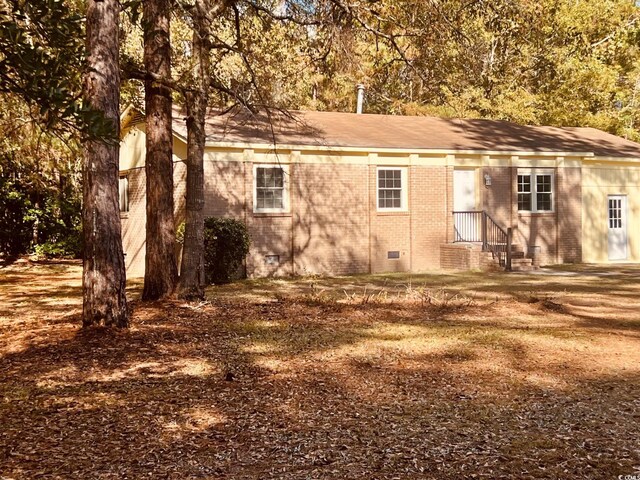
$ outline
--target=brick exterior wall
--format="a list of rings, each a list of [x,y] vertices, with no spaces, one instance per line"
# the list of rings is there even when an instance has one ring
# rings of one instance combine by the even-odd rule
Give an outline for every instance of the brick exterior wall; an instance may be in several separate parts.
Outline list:
[[[474,249],[472,245],[464,244],[448,244],[440,246],[441,268],[451,270],[465,270],[476,269],[480,267],[480,254],[479,249]]]
[[[369,193],[366,179],[368,174],[369,165],[343,165],[338,168],[329,164],[303,164],[291,165],[291,199],[293,234],[294,274],[341,274],[369,272],[369,230],[368,213]]]
[[[409,212],[378,212],[376,206],[376,166],[363,164],[334,165],[330,164],[293,163],[289,165],[290,213],[253,213],[253,162],[216,161],[206,164],[206,215],[234,216],[246,222],[253,242],[246,263],[246,273],[252,277],[277,275],[344,274],[435,269],[440,267],[438,244],[446,242],[450,197],[447,167],[408,167]],[[400,259],[388,259],[388,251],[400,251]]]
[[[521,245],[526,253],[534,247],[539,247],[539,261],[541,265],[571,262],[580,262],[582,257],[581,239],[582,229],[582,182],[581,169],[577,167],[562,167],[553,169],[555,182],[553,195],[554,211],[541,213],[526,213],[517,211],[517,167],[484,167],[482,171],[483,177],[487,174],[492,177],[492,185],[488,187],[482,186],[482,208],[488,212],[500,226],[513,228],[514,243]]]
[[[505,228],[509,226],[513,226],[513,220],[517,214],[517,195],[514,191],[515,187],[512,167],[484,167],[481,171],[482,179],[488,174],[491,178],[491,186],[485,186],[482,180],[480,187],[481,205],[483,210],[487,211],[497,224]]]
[[[205,216],[244,218],[245,200],[244,186],[245,165],[244,163],[232,160],[218,160],[214,161],[207,159],[204,163],[204,173],[205,183],[204,187],[205,195]]]
[[[263,159],[251,150],[232,152],[208,152],[205,161],[205,216],[230,216],[246,222],[252,241],[250,252],[246,260],[246,274],[251,277],[278,275],[343,274],[413,271],[425,271],[441,268],[479,268],[483,260],[474,251],[450,245],[453,235],[453,166],[416,165],[406,156],[407,171],[408,211],[378,212],[376,202],[378,164],[384,165],[384,158],[374,162],[359,161],[344,163],[297,161],[293,154],[281,157],[289,166],[290,211],[283,213],[253,213],[253,165]],[[554,212],[539,214],[519,214],[517,210],[516,167],[480,167],[478,179],[487,174],[492,178],[492,186],[478,185],[479,208],[488,211],[500,226],[514,228],[514,241],[527,250],[529,246],[540,246],[540,264],[581,261],[581,168],[555,169]],[[130,211],[122,216],[124,245],[128,276],[144,276],[145,234],[145,176],[143,167],[128,170]],[[186,167],[182,161],[174,163],[176,224],[184,221]],[[389,258],[389,252],[401,252],[398,259]]]
[[[557,213],[528,214],[519,214],[518,221],[517,235],[514,235],[514,242],[522,246],[526,252],[533,247],[539,247],[540,251],[540,255],[539,259],[540,265],[545,265],[557,263],[557,243],[558,239],[557,218]]]
[[[244,179],[244,209],[242,215],[247,225],[249,234],[251,238],[251,248],[246,260],[246,272],[249,277],[278,276],[288,276],[294,274],[292,244],[293,246],[293,225],[291,212],[285,213],[253,213],[254,204],[253,199],[253,163],[249,161],[243,164]],[[277,255],[277,263],[268,263],[268,257],[275,258]],[[294,201],[294,197],[290,196],[290,202]],[[290,188],[290,195],[293,193]]]
[[[417,272],[441,267],[440,250],[437,246],[448,242],[448,233],[453,230],[450,220],[453,207],[452,184],[453,173],[451,168],[443,167],[433,167],[411,166],[409,174],[409,179],[411,187],[410,198],[411,223],[410,228],[411,233],[412,259],[411,270]]]
[[[369,183],[370,195],[368,204],[369,208],[370,234],[369,251],[371,266],[371,273],[390,272],[404,272],[411,270],[411,257],[410,214],[413,204],[410,190],[408,197],[408,212],[377,212],[377,166],[371,165],[369,169]],[[389,258],[389,252],[399,252],[399,259]]]
[[[558,217],[558,254],[557,263],[573,263],[582,262],[582,168],[570,168],[558,168],[557,183],[557,192],[556,209]]]

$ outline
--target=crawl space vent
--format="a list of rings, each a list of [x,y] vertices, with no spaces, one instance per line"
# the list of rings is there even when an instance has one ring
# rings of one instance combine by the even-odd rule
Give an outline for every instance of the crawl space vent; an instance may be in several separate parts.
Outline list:
[[[266,255],[265,258],[265,263],[268,265],[278,265],[280,262],[280,256],[278,255]]]

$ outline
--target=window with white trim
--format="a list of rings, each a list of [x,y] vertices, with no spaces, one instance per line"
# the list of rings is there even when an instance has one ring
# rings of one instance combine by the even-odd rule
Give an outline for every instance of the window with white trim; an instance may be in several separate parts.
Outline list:
[[[129,212],[129,180],[127,175],[123,175],[119,177],[119,208],[121,213],[125,213]]]
[[[287,212],[289,207],[288,182],[288,165],[254,165],[254,212],[270,213]]]
[[[403,167],[378,167],[377,172],[377,211],[400,211],[407,210],[407,169]]]
[[[517,179],[518,211],[531,212],[549,212],[553,211],[554,182],[554,175],[553,171],[547,170],[518,170]]]

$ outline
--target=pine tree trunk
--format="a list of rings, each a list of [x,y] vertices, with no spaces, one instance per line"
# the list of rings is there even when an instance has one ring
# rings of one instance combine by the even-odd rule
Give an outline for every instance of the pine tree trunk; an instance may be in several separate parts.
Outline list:
[[[179,297],[186,299],[204,299],[205,276],[204,265],[204,171],[203,166],[204,144],[204,124],[203,120],[206,104],[195,100],[199,95],[186,95],[193,98],[187,100],[187,120],[188,134],[187,145],[186,212],[184,240],[179,286]]]
[[[83,326],[101,325],[123,327],[128,327],[128,314],[125,290],[126,280],[118,201],[119,137],[119,24],[120,4],[118,0],[89,0],[87,10],[87,71],[85,79],[85,100],[88,106],[103,113],[106,120],[112,122],[113,138],[106,140],[93,140],[86,142],[83,169],[83,210],[82,214],[84,239],[83,286]]]
[[[194,11],[194,25],[193,46],[194,76],[196,83],[195,89],[185,95],[187,110],[187,151],[186,212],[185,229],[179,286],[179,297],[186,299],[204,299],[205,276],[204,265],[204,153],[206,137],[205,132],[205,121],[209,83],[209,68],[210,44],[208,40],[209,24],[207,18],[209,3],[205,0],[197,0]]]
[[[142,296],[143,300],[155,300],[167,297],[174,293],[178,277],[175,249],[175,229],[173,209],[172,112],[171,89],[148,79],[145,83],[146,129],[146,247],[144,287]],[[144,47],[144,61],[146,70],[163,78],[171,78],[170,25],[170,0],[148,0],[143,3]]]

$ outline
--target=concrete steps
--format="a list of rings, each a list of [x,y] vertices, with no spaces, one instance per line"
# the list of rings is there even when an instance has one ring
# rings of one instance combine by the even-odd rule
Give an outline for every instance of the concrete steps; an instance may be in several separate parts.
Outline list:
[[[532,271],[538,269],[533,264],[533,259],[521,257],[521,258],[512,258],[512,271]]]
[[[477,243],[455,243],[441,245],[441,264],[443,268],[462,270],[478,269],[489,271],[502,271],[504,268],[500,266],[498,258],[494,258],[492,252],[485,252],[481,251],[481,244]],[[518,244],[512,244],[511,256],[512,271],[530,271],[539,269],[533,262],[533,258],[528,258],[523,247]]]
[[[523,246],[519,244],[511,244],[511,259],[512,271],[531,271],[539,269],[533,263],[533,259],[527,257]],[[493,257],[492,252],[483,252],[480,254],[482,259],[481,262],[488,270],[494,270],[503,269],[499,265],[498,259]]]

